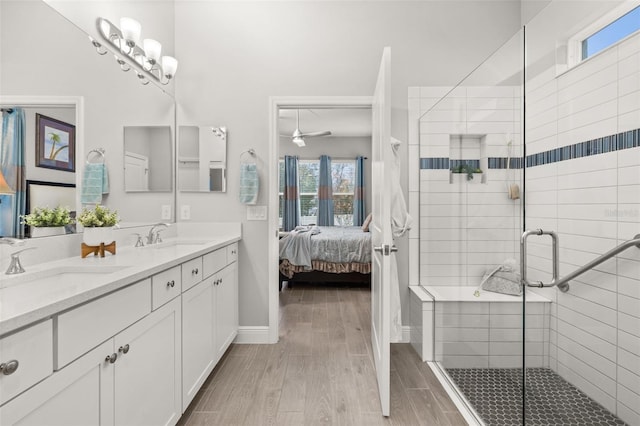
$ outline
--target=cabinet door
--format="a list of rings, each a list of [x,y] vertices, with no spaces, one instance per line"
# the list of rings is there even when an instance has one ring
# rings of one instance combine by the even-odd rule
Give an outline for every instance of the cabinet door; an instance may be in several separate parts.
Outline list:
[[[31,425],[69,426],[114,425],[113,410],[114,364],[105,361],[106,357],[114,352],[113,340],[109,340],[52,375],[40,383],[20,395],[0,408],[0,422],[3,426],[16,425],[24,426]]]
[[[174,425],[181,416],[181,305],[180,298],[176,298],[115,336],[115,349],[119,356],[115,364],[115,425]]]
[[[237,334],[238,328],[238,295],[237,272],[237,263],[232,263],[216,275],[215,298],[216,328],[216,339],[217,355],[216,362],[220,359],[226,350],[233,341]]]
[[[213,368],[217,352],[214,342],[215,332],[214,301],[213,295],[214,291],[214,282],[217,275],[204,281],[182,294],[182,363],[183,411],[186,409]]]

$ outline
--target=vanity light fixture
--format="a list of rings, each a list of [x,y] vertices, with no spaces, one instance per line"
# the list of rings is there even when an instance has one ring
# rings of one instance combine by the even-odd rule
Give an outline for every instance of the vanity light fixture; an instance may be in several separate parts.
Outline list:
[[[177,69],[178,61],[172,56],[161,56],[162,48],[161,43],[153,39],[144,39],[140,46],[142,29],[139,22],[131,18],[123,17],[120,21],[120,29],[106,18],[98,18],[97,27],[100,34],[118,53],[114,55],[121,69],[126,72],[130,70],[135,63],[134,70],[141,83],[145,85],[149,83],[150,77],[165,86],[175,75]],[[92,43],[96,49],[98,54],[103,55],[109,52],[102,44],[90,37]]]

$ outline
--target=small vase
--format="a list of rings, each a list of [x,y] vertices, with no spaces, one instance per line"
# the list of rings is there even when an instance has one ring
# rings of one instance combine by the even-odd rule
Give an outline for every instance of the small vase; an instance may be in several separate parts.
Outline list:
[[[64,226],[54,226],[50,227],[31,227],[31,236],[32,238],[52,236],[62,235],[66,234]]]
[[[83,233],[83,241],[86,245],[93,246],[98,246],[102,243],[108,244],[115,241],[113,227],[85,227]]]

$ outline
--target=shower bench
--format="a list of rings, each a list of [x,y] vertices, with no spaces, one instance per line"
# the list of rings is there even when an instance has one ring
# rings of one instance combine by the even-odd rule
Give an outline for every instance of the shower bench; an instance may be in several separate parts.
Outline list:
[[[522,366],[522,297],[482,291],[479,297],[474,296],[477,286],[410,286],[410,342],[423,361],[438,361],[446,368],[506,368]],[[533,367],[549,367],[549,335],[551,300],[527,290],[526,299],[526,343],[527,365]]]

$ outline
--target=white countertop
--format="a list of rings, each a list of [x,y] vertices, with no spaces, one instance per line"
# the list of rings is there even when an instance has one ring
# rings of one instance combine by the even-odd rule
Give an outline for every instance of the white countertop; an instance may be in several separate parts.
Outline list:
[[[11,276],[3,275],[0,285],[0,336],[41,320],[146,278],[156,273],[180,264],[189,259],[202,255],[240,240],[241,232],[233,230],[227,235],[203,238],[171,238],[160,244],[139,248],[127,247],[123,249],[118,247],[116,256],[106,253],[104,258],[95,257],[91,255],[84,259],[78,256],[32,266],[25,273]]]

